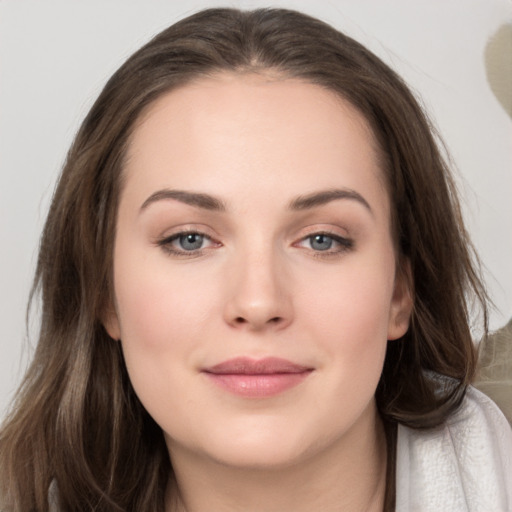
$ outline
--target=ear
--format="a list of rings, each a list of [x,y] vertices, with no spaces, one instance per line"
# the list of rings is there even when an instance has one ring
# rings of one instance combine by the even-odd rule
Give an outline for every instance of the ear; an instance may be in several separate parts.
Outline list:
[[[117,312],[114,306],[111,304],[105,308],[105,312],[102,316],[101,321],[105,329],[110,337],[115,340],[119,341],[121,337],[120,325]]]
[[[408,330],[413,307],[414,299],[412,272],[409,260],[404,258],[396,272],[395,280],[388,325],[388,340],[394,340],[403,336]]]

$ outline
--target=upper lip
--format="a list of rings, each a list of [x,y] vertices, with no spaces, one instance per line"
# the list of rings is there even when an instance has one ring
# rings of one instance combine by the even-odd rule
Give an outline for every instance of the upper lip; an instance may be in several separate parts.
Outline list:
[[[294,363],[285,359],[273,357],[268,357],[261,359],[254,359],[247,357],[237,357],[204,369],[203,371],[207,373],[218,374],[235,374],[256,375],[294,373],[302,373],[313,369],[310,367]]]

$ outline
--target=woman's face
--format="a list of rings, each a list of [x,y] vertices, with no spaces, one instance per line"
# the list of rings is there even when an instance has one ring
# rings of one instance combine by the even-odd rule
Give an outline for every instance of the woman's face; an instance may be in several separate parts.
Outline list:
[[[382,370],[387,340],[400,337],[407,331],[411,301],[405,284],[395,276],[395,253],[390,227],[390,204],[371,131],[361,114],[333,93],[312,84],[257,75],[218,74],[176,90],[158,99],[140,120],[130,143],[119,210],[114,259],[115,312],[105,322],[111,337],[121,340],[130,379],[143,405],[163,430],[172,458],[184,453],[234,466],[254,467],[290,464],[365,436],[376,424],[374,393]]]

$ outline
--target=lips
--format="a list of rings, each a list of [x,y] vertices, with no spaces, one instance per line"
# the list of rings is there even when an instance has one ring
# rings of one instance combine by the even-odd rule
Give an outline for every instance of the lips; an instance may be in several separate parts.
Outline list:
[[[225,361],[203,370],[209,380],[224,390],[247,398],[263,398],[276,395],[296,386],[312,373],[313,368],[297,364],[284,359],[271,357],[257,360],[245,357],[241,357]]]

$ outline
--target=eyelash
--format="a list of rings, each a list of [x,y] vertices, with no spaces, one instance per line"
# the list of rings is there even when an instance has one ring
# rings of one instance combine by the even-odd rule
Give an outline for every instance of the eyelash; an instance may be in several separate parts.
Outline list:
[[[309,249],[313,251],[314,257],[323,258],[330,258],[338,256],[354,249],[354,240],[347,238],[325,231],[320,231],[309,234],[293,244],[296,247],[301,248],[301,244],[309,240],[310,244],[315,237],[326,237],[339,247],[332,251],[330,247],[324,251],[320,250],[314,250],[311,246]],[[171,244],[181,238],[190,235],[196,235],[218,247],[220,244],[204,233],[194,230],[185,230],[164,238],[158,241],[157,245],[163,249],[166,253],[176,257],[189,258],[197,257],[203,255],[206,248],[201,248],[189,251],[182,249],[177,249]]]

